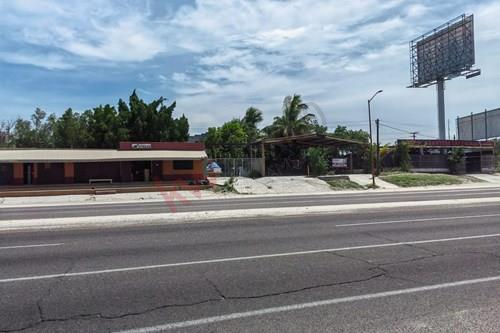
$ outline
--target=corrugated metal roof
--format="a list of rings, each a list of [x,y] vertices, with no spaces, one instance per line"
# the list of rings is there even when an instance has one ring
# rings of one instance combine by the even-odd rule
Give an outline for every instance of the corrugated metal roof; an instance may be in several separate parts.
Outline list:
[[[180,150],[121,150],[99,149],[0,149],[0,163],[27,162],[86,162],[109,161],[127,161],[150,160],[197,160],[207,158],[207,153],[203,150],[196,151]]]

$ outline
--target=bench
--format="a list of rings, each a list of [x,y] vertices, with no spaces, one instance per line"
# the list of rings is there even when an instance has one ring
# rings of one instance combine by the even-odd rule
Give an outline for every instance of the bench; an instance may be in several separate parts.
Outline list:
[[[104,182],[108,183],[112,183],[114,181],[111,179],[89,179],[89,184],[96,183],[104,183]]]

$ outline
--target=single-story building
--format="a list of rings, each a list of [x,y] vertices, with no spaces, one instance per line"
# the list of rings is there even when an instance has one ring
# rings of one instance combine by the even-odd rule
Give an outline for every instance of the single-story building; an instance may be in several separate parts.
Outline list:
[[[451,151],[455,148],[461,148],[464,154],[462,162],[458,166],[458,171],[462,173],[491,173],[495,171],[495,166],[496,162],[495,155],[495,141],[450,140],[408,140],[398,140],[398,142],[404,142],[408,144],[412,167],[412,171],[417,172],[449,172],[449,164],[448,157]]]
[[[99,182],[138,182],[183,180],[198,182],[205,179],[205,166],[207,158],[203,143],[173,142],[121,142],[118,149],[0,149],[0,185],[45,184],[65,184]]]

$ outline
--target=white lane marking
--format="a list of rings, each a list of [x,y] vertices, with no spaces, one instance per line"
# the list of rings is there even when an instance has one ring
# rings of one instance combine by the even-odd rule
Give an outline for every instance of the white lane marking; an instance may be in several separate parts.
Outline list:
[[[155,326],[126,330],[120,331],[115,333],[150,333],[209,324],[244,318],[301,310],[318,307],[360,301],[418,293],[444,289],[500,281],[500,275],[490,277],[458,281],[446,283],[423,286],[419,287],[395,290],[347,297],[330,299],[319,301],[266,308],[244,312],[238,312],[224,315],[209,317],[193,320],[171,323]]]
[[[268,254],[260,255],[236,257],[222,258],[185,262],[129,267],[79,272],[32,276],[0,279],[0,283],[4,283],[25,281],[40,280],[65,277],[73,277],[125,272],[148,270],[175,267],[230,262],[262,259],[305,255],[332,252],[350,251],[354,250],[412,245],[432,243],[436,243],[477,239],[482,239],[500,237],[500,233],[495,234],[491,234],[437,239],[414,241],[387,243],[337,248],[333,248],[293,252]]]
[[[356,226],[375,225],[384,224],[407,223],[415,222],[434,221],[445,220],[460,219],[477,218],[492,217],[496,217],[500,216],[500,214],[484,214],[482,215],[457,216],[449,217],[442,217],[424,218],[416,219],[400,220],[384,221],[368,222],[362,223],[342,224],[334,225],[337,227],[350,227]]]
[[[8,246],[0,247],[0,250],[19,249],[24,248],[29,248],[48,247],[59,246],[65,244],[63,243],[51,243],[49,244],[42,244],[24,245]]]

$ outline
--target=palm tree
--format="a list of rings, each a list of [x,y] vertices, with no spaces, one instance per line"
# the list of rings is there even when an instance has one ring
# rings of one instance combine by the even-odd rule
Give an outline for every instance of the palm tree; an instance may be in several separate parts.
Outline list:
[[[241,121],[244,129],[247,134],[248,140],[249,142],[253,142],[255,140],[259,137],[259,131],[257,127],[257,124],[263,121],[262,111],[254,107],[250,107],[246,110],[245,115]]]
[[[267,134],[274,137],[291,136],[310,133],[314,130],[314,125],[317,124],[315,115],[311,113],[306,113],[310,107],[306,103],[302,102],[300,95],[295,94],[284,98],[282,110],[282,116],[275,117],[273,123],[273,124],[263,129]]]

